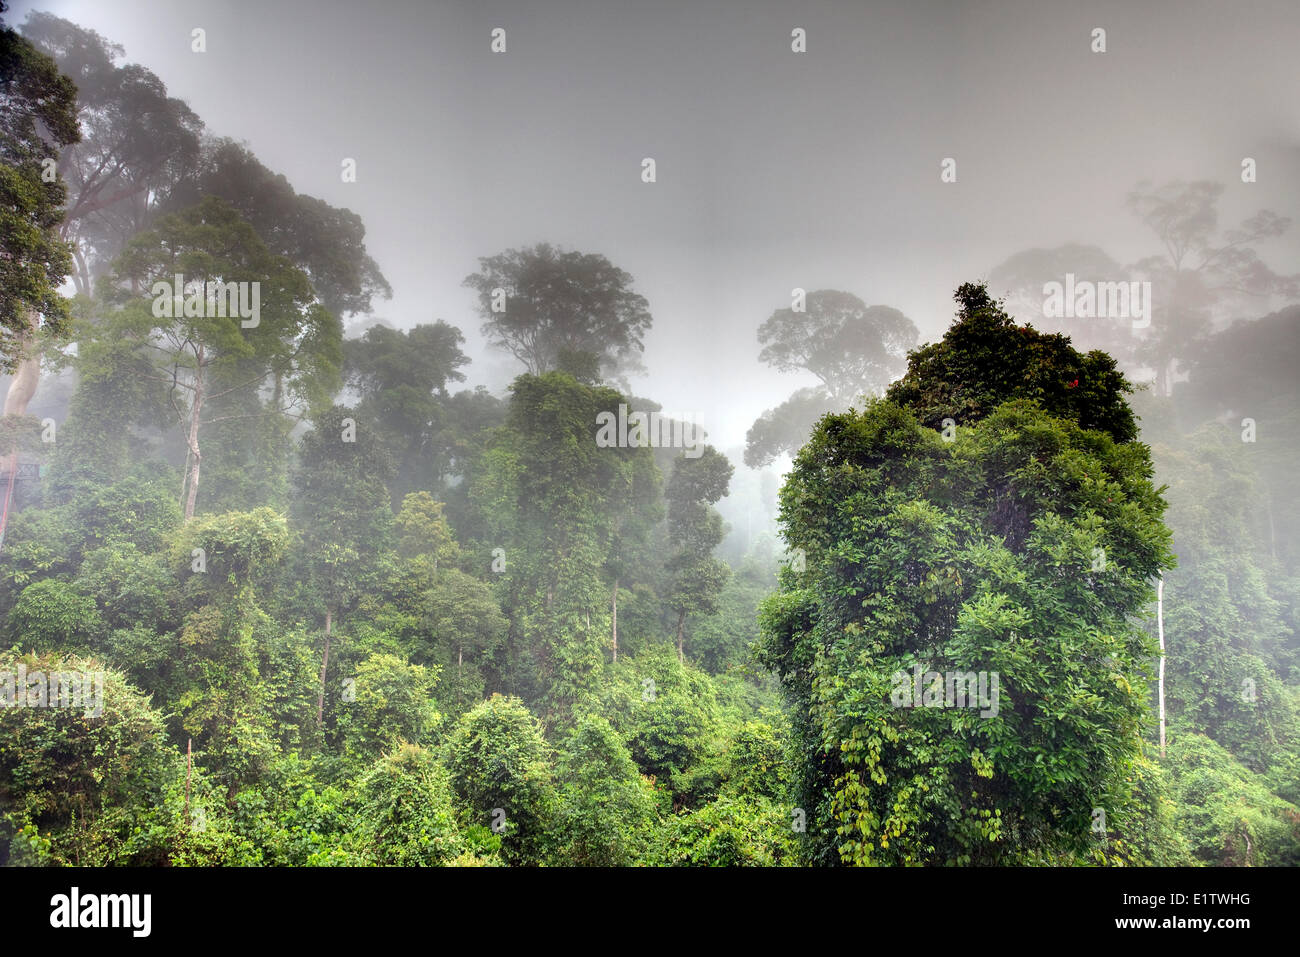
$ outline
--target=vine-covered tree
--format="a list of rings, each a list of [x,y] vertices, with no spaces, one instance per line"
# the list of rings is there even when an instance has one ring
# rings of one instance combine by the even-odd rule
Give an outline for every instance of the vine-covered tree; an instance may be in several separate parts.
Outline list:
[[[675,639],[679,660],[683,660],[687,614],[713,614],[730,574],[729,565],[714,556],[714,551],[726,535],[722,518],[712,506],[726,495],[734,469],[726,457],[711,446],[705,446],[698,457],[682,456],[676,460],[665,489],[671,553],[665,564],[671,579],[667,600],[675,615]]]
[[[1079,356],[1064,339],[1016,328],[982,287],[959,288],[960,316],[941,342],[914,352],[908,374],[886,397],[861,411],[825,417],[798,458],[780,497],[784,535],[804,558],[783,573],[783,588],[764,608],[764,660],[780,674],[790,698],[798,741],[797,797],[808,814],[807,856],[813,861],[867,864],[1032,862],[1088,853],[1095,808],[1106,810],[1112,827],[1128,826],[1129,778],[1141,756],[1151,642],[1133,621],[1152,596],[1151,580],[1173,562],[1147,448],[1138,443],[1124,396],[1127,384],[1099,354]],[[1074,380],[1099,369],[1087,409],[1073,406]]]

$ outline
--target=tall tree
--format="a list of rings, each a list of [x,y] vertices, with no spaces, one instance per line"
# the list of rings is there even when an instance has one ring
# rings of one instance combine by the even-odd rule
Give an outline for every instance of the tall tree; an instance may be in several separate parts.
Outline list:
[[[125,50],[95,32],[51,14],[32,12],[22,29],[25,37],[50,56],[77,85],[76,109],[83,139],[62,149],[58,162],[69,183],[70,200],[61,229],[62,238],[72,244],[76,265],[73,277],[79,295],[91,295],[92,280],[107,273],[129,239],[149,224],[158,206],[199,159],[202,122],[183,101],[168,96],[166,87],[154,73],[137,64],[117,65]]]
[[[662,475],[650,456],[633,456],[619,471],[607,505],[610,523],[610,535],[604,571],[610,582],[610,646],[613,660],[617,662],[619,652],[618,629],[618,603],[620,590],[638,580],[645,581],[648,577],[646,570],[655,566],[652,557],[655,527],[663,517],[661,498]]]
[[[177,423],[184,430],[187,458],[182,496],[187,520],[195,513],[203,464],[202,427],[224,417],[204,417],[204,404],[268,388],[271,396],[263,409],[234,411],[233,415],[279,415],[316,408],[337,386],[341,331],[339,322],[318,303],[307,278],[287,260],[270,253],[249,224],[224,202],[210,197],[194,208],[162,218],[155,228],[134,238],[119,260],[119,274],[151,289],[150,299],[131,299],[96,329],[97,335],[133,339],[150,358],[148,376],[166,392]],[[240,303],[251,307],[255,295],[259,314],[247,319],[233,305],[234,297],[222,291],[239,286]],[[184,290],[176,290],[174,277],[180,276]]]
[[[492,345],[509,351],[533,375],[557,369],[562,352],[597,355],[602,372],[613,380],[639,369],[643,338],[652,321],[646,299],[632,290],[632,277],[600,255],[566,251],[543,243],[531,248],[509,249],[497,256],[480,258],[480,271],[467,277],[463,284],[477,292],[483,333]]]
[[[941,430],[949,418],[956,428],[986,418],[1000,403],[1017,398],[1032,399],[1053,416],[1074,420],[1083,428],[1105,432],[1118,442],[1132,441],[1138,430],[1131,408],[1118,398],[1131,389],[1111,356],[1095,350],[1083,356],[1071,347],[1068,337],[1058,334],[1043,334],[1028,325],[1018,327],[982,285],[963,284],[955,295],[962,321],[954,324],[940,342],[927,344],[910,355],[908,372],[888,389],[885,397],[910,409],[924,426]]]
[[[866,306],[856,295],[834,290],[817,290],[806,295],[802,312],[791,307],[775,311],[759,328],[760,360],[783,372],[806,371],[817,377],[838,407],[844,408],[861,394],[879,390],[905,368],[907,350],[916,342],[918,333],[912,322],[899,310],[886,306]]]
[[[1142,181],[1128,197],[1128,207],[1156,236],[1163,251],[1138,261],[1133,267],[1153,283],[1154,314],[1143,354],[1156,370],[1156,387],[1168,396],[1175,376],[1216,321],[1247,308],[1256,314],[1300,297],[1300,274],[1278,274],[1261,258],[1257,246],[1286,232],[1292,221],[1267,210],[1260,210],[1235,229],[1219,230],[1217,203],[1224,190],[1222,184],[1206,181],[1173,181],[1158,187]]]
[[[1080,352],[1100,348],[1127,366],[1135,362],[1135,349],[1139,341],[1133,331],[1131,317],[1050,317],[1046,315],[1044,286],[1049,282],[1065,283],[1067,274],[1072,274],[1077,282],[1115,282],[1127,279],[1126,270],[1098,246],[1068,243],[1058,247],[1027,249],[1013,255],[995,267],[989,274],[988,288],[995,294],[1005,296],[1004,307],[1012,318],[1047,332],[1059,332],[1069,336]]]
[[[23,416],[40,380],[41,336],[60,337],[69,313],[58,290],[71,268],[70,250],[57,233],[68,191],[56,165],[59,150],[80,140],[75,109],[76,86],[59,71],[55,63],[0,20],[0,368],[14,375],[4,403],[5,418]],[[17,460],[17,445],[6,449],[5,468],[10,480],[4,491],[3,515],[0,519],[0,542],[8,515]],[[0,15],[8,7],[0,1]]]
[[[678,458],[666,484],[665,495],[668,505],[669,540],[673,550],[665,563],[671,578],[667,600],[676,614],[676,646],[679,660],[684,661],[685,626],[688,614],[712,614],[730,574],[730,568],[712,554],[726,535],[722,518],[712,506],[725,496],[734,470],[727,458],[711,446],[705,446],[698,458]]]
[[[55,63],[0,20],[0,252],[0,347],[6,371],[11,371],[31,353],[42,315],[48,330],[54,333],[67,315],[66,304],[57,291],[70,270],[69,250],[57,233],[68,191],[57,162],[60,149],[80,140],[75,109],[76,90],[71,80],[60,73]]]
[[[803,444],[817,419],[828,411],[845,409],[859,397],[880,391],[905,367],[906,352],[916,341],[918,333],[912,322],[896,308],[878,305],[869,307],[853,294],[835,290],[819,290],[806,294],[798,309],[794,306],[775,311],[759,328],[760,359],[782,372],[808,372],[821,380],[819,386],[798,390],[778,407],[765,411],[748,431],[744,459],[751,468],[766,465],[782,454],[792,454]]]
[[[782,591],[765,605],[763,659],[781,676],[794,710],[798,800],[809,816],[806,855],[824,863],[979,863],[1076,859],[1089,853],[1095,808],[1103,808],[1112,827],[1125,827],[1134,813],[1133,778],[1143,763],[1141,735],[1149,715],[1145,683],[1155,656],[1154,642],[1134,622],[1153,596],[1152,580],[1173,562],[1148,450],[1134,439],[1122,376],[1098,385],[1089,411],[1024,395],[1034,383],[1070,382],[1085,360],[1052,337],[1017,329],[979,285],[959,288],[960,316],[941,343],[916,351],[905,379],[865,410],[823,418],[781,493],[781,515],[787,541],[804,559],[782,573]],[[1027,380],[1010,359],[993,363],[1007,329],[1021,338],[1018,351],[1048,363]]]
[[[374,297],[391,298],[391,287],[366,249],[364,223],[355,212],[330,206],[322,200],[296,192],[285,177],[268,169],[245,147],[226,139],[210,139],[203,144],[202,155],[167,197],[163,211],[177,211],[200,202],[204,196],[216,196],[231,205],[256,231],[271,252],[287,258],[306,274],[324,307],[341,319],[350,315],[369,313]]]
[[[840,410],[834,398],[822,387],[811,387],[797,390],[784,402],[774,408],[764,411],[747,432],[744,459],[745,464],[752,468],[761,468],[770,464],[781,455],[794,453],[805,443],[815,423],[826,413]]]
[[[370,430],[359,427],[351,410],[337,406],[316,416],[313,429],[302,437],[299,447],[292,514],[296,527],[301,530],[303,549],[301,556],[303,575],[324,621],[317,722],[322,723],[325,691],[335,618],[350,609],[373,582],[381,554],[389,548],[393,521],[385,485],[391,474],[391,463]]]
[[[656,485],[652,448],[634,445],[603,447],[597,441],[599,417],[616,409],[628,399],[611,388],[584,386],[567,373],[553,372],[541,376],[519,375],[512,387],[508,422],[495,434],[473,481],[471,496],[481,510],[486,546],[502,549],[501,589],[503,607],[511,621],[512,654],[520,690],[551,708],[562,708],[595,679],[604,661],[608,575],[628,556],[626,535],[637,536],[628,512],[655,498],[645,484]]]
[[[441,321],[402,331],[376,325],[367,330],[360,338],[344,341],[345,379],[361,398],[357,410],[393,459],[396,469],[391,491],[393,506],[398,506],[407,494],[416,491],[442,492],[442,484],[453,467],[446,437],[452,426],[446,385],[466,378],[460,369],[471,361],[459,348],[465,339],[459,329]]]

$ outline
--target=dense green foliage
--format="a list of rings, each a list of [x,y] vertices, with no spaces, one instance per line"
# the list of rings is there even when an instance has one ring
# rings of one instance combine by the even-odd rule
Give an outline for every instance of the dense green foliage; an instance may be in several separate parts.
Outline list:
[[[469,279],[485,335],[526,369],[504,390],[453,390],[469,364],[460,327],[443,320],[372,324],[346,338],[343,321],[388,291],[356,214],[300,194],[241,145],[200,137],[201,121],[99,35],[39,13],[20,35],[0,25],[0,260],[0,352],[12,367],[33,318],[71,335],[55,449],[12,505],[0,552],[0,863],[303,866],[1286,865],[1300,864],[1300,512],[1294,499],[1297,308],[1211,334],[1192,309],[1174,333],[1136,348],[1162,360],[1162,395],[1134,391],[1115,356],[1018,322],[978,283],[957,289],[958,317],[941,340],[910,351],[917,329],[897,310],[824,289],[757,327],[763,362],[820,379],[756,421],[743,457],[755,469],[792,454],[778,506],[786,557],[774,555],[773,535],[729,534],[741,493],[773,513],[779,475],[749,472],[669,418],[653,444],[606,430],[661,407],[627,390],[653,319],[631,276],[602,256],[537,245],[482,258]],[[192,280],[259,283],[261,320],[161,307],[151,286],[180,272]],[[19,675],[91,677],[103,694],[94,708],[51,699],[62,684]],[[1156,583],[1162,583],[1167,741],[1157,721]],[[1032,282],[1050,254],[1010,260],[1016,281]],[[58,156],[69,185],[40,179],[40,159]],[[1151,190],[1134,199],[1145,215],[1175,199]],[[70,269],[79,295],[71,304],[54,293]]]
[[[962,287],[957,296],[962,312],[942,344],[917,351],[902,384],[861,412],[826,416],[800,454],[781,498],[787,539],[805,555],[805,571],[787,573],[782,594],[767,605],[765,658],[787,683],[803,750],[798,782],[814,823],[809,840],[814,858],[891,863],[1022,863],[1088,848],[1094,809],[1125,797],[1123,785],[1140,753],[1151,647],[1132,619],[1152,597],[1149,582],[1171,559],[1147,450],[1051,413],[1025,395],[1018,382],[1055,379],[1084,365],[1065,345],[1057,370],[1047,361],[1015,376],[997,363],[966,363],[965,354],[989,355],[1007,324],[979,288]],[[951,686],[912,702],[930,673],[981,676],[979,696],[964,707]],[[1093,421],[1132,421],[1119,396],[1123,379],[1107,385],[1111,410],[1094,408]],[[948,440],[917,418],[962,420]],[[897,674],[905,677],[908,694],[900,703]],[[957,356],[936,372],[934,356]]]
[[[67,189],[55,166],[60,149],[80,140],[75,108],[76,87],[69,78],[61,74],[54,60],[0,21],[0,256],[0,352],[7,370],[12,368],[15,358],[32,348],[37,324],[33,319],[41,316],[48,332],[58,333],[69,312],[57,290],[72,268],[70,250],[57,233]]]

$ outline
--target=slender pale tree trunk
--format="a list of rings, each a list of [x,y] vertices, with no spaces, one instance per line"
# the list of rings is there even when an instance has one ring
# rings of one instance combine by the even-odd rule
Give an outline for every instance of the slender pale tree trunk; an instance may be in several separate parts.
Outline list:
[[[683,607],[679,613],[676,638],[679,658],[679,663],[684,663],[684,623],[686,615],[686,611]]]
[[[199,434],[200,418],[204,395],[203,366],[204,351],[201,345],[197,351],[197,358],[193,402],[192,402],[187,440],[190,462],[187,499],[185,504],[184,517],[187,522],[193,518],[199,487],[201,471],[201,453],[199,445]]]
[[[323,727],[323,708],[328,664],[331,645],[332,619],[332,609],[326,608],[325,640],[322,661],[316,718],[318,727]]]
[[[4,416],[21,416],[26,414],[28,406],[36,391],[39,382],[41,357],[36,338],[40,317],[34,310],[26,310],[25,315],[26,330],[19,337],[20,356],[6,395],[4,406]],[[16,464],[17,452],[16,446],[8,453]]]
[[[1159,732],[1161,758],[1164,759],[1166,750],[1165,674],[1165,641],[1163,623],[1163,576],[1161,576],[1157,588],[1157,621],[1160,652],[1158,687]]]
[[[74,284],[79,295],[90,296],[91,282],[89,269],[82,249],[79,244],[73,244],[73,255],[75,267],[73,274]]]
[[[5,417],[26,415],[28,406],[36,391],[39,383],[41,358],[36,336],[39,325],[39,314],[27,308],[24,313],[26,328],[19,338],[19,358],[5,398],[3,413]],[[3,470],[8,473],[9,479],[4,488],[3,495],[4,499],[0,513],[0,543],[4,539],[10,508],[15,475],[19,460],[17,436],[3,457]]]
[[[617,617],[618,613],[617,599],[619,584],[619,580],[617,577],[614,581],[611,596],[611,630],[613,657],[613,661],[616,663],[618,659],[618,621]]]
[[[187,492],[191,462],[191,454],[187,441],[187,446],[185,462],[182,478],[182,486],[179,504],[183,512],[187,499]]]

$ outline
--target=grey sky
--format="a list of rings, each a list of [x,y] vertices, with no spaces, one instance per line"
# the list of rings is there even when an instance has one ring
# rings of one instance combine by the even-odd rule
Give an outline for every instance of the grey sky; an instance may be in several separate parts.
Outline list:
[[[161,77],[216,133],[242,140],[298,190],[358,211],[367,226],[369,248],[395,289],[375,314],[402,328],[439,317],[464,329],[471,355],[470,382],[501,387],[516,370],[508,356],[483,351],[470,291],[459,285],[479,257],[542,240],[604,255],[633,275],[655,318],[636,391],[714,425],[716,445],[735,446],[756,416],[811,380],[773,372],[757,363],[756,327],[775,309],[789,305],[790,288],[839,288],[903,310],[930,340],[951,320],[951,292],[1021,249],[1075,241],[1098,244],[1122,263],[1157,250],[1122,205],[1137,180],[1212,179],[1225,183],[1225,224],[1264,207],[1299,220],[1300,146],[1300,5],[1293,0],[1190,2],[614,2],[610,0],[434,3],[156,0],[15,0],[11,23],[40,8],[97,30]],[[1300,268],[1300,228],[1264,250],[1271,265],[1288,273]],[[941,184],[938,164],[949,155],[958,161],[958,183]],[[1239,184],[1243,156],[1259,160],[1259,182]],[[1093,27],[1106,28],[1108,53],[1089,51]],[[342,158],[358,161],[358,183],[340,182]],[[206,29],[208,53],[191,53],[190,30]],[[655,157],[659,182],[641,183],[640,162]],[[807,30],[808,53],[790,52],[793,27]],[[507,53],[489,51],[493,27],[507,30]]]

